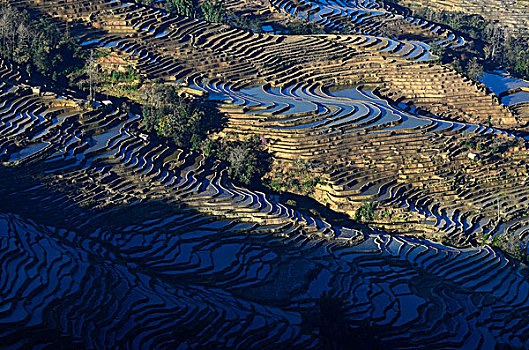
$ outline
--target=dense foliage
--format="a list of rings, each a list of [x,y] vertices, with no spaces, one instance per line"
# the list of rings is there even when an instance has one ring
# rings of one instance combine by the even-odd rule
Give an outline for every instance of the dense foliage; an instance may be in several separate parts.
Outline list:
[[[501,41],[502,48],[497,55],[492,57],[504,66],[508,67],[510,71],[517,75],[526,79],[529,79],[529,43],[526,39],[509,37],[506,41]]]
[[[194,18],[198,8],[197,0],[167,0],[166,5],[165,4],[167,10],[181,15]]]
[[[69,38],[67,31],[63,33],[53,24],[43,18],[38,19],[34,18],[28,13],[19,11],[12,7],[0,5],[0,57],[26,67],[26,73],[33,78],[43,77],[51,80],[56,83],[65,83],[67,75],[74,70],[82,68],[84,64],[85,58],[79,46]]]
[[[317,176],[314,168],[314,164],[309,160],[299,158],[294,161],[294,167],[275,172],[274,177],[266,179],[265,186],[277,192],[281,192],[285,191],[303,195],[306,196],[310,196],[314,194],[318,184],[324,185],[327,183],[319,176]]]
[[[158,136],[169,140],[178,147],[192,149],[200,152],[209,157],[213,157],[224,161],[227,165],[230,177],[239,182],[247,185],[252,183],[256,184],[260,182],[260,178],[267,170],[267,162],[262,149],[262,144],[259,138],[250,138],[249,140],[231,141],[226,138],[214,140],[208,139],[207,135],[221,126],[221,116],[212,105],[208,105],[205,101],[193,100],[179,96],[175,87],[161,84],[157,84],[144,89],[147,100],[143,107],[143,125],[148,132],[155,132]]]
[[[180,15],[193,18],[198,17],[210,22],[217,23],[221,23],[225,21],[226,15],[226,10],[221,0],[206,0],[200,7],[197,0],[167,0],[165,3],[165,8],[170,12],[176,13]],[[143,4],[151,5],[153,0],[141,0]]]
[[[242,29],[250,30],[257,33],[262,31],[262,23],[259,17],[251,16],[239,16],[232,12],[227,15],[227,21],[230,26],[236,27]]]
[[[446,25],[464,34],[468,37],[474,40],[474,46],[472,52],[468,52],[458,55],[451,51],[452,58],[448,58],[449,55],[445,55],[444,62],[449,61],[452,65],[472,78],[474,75],[472,71],[468,71],[468,67],[472,68],[474,65],[468,66],[471,56],[475,56],[486,65],[495,66],[500,65],[505,67],[512,73],[525,79],[529,79],[529,42],[523,38],[517,38],[509,30],[497,23],[492,23],[485,20],[482,16],[474,14],[471,15],[458,12],[449,12],[427,8],[422,8],[414,13],[414,16],[438,23]]]
[[[239,140],[231,135],[213,140],[211,139],[205,139],[198,143],[192,141],[192,149],[200,152],[206,156],[215,158],[221,160],[226,164],[230,178],[245,185],[262,185],[262,178],[269,170],[270,163],[269,154],[264,151],[263,144],[259,138],[255,136],[245,140]]]
[[[213,109],[209,108],[204,104],[200,104],[195,100],[184,98],[179,96],[175,87],[161,84],[158,84],[145,88],[145,96],[147,96],[147,101],[143,107],[144,125],[148,132],[155,131],[159,136],[170,139],[177,147],[189,148],[197,144],[205,138],[208,131],[214,128],[220,124],[220,117]]]
[[[363,222],[372,221],[375,217],[375,206],[376,206],[375,202],[371,201],[367,202],[364,202],[358,210],[356,211],[355,216],[355,220]]]
[[[257,184],[261,182],[261,177],[265,174],[268,169],[267,157],[262,150],[262,145],[259,137],[253,137],[247,140],[231,142],[225,139],[220,140],[217,152],[217,156],[228,164],[228,168],[230,177],[241,183],[246,185],[253,184]]]
[[[205,2],[201,6],[201,11],[203,16],[206,21],[214,23],[220,23],[224,21],[226,14],[226,10],[224,6],[221,1],[217,0],[210,0]]]

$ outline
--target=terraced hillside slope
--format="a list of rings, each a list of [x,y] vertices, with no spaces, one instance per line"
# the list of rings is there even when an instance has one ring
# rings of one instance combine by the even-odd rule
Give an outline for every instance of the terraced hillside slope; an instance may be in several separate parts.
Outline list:
[[[210,93],[226,97],[222,109],[230,115],[225,132],[262,135],[286,178],[300,160],[307,162],[313,172],[325,179],[325,183],[318,186],[317,196],[321,202],[352,215],[366,201],[373,200],[389,211],[387,216],[396,215],[403,209],[417,215],[403,222],[381,218],[379,224],[387,230],[412,233],[428,233],[439,239],[448,235],[452,241],[462,245],[475,242],[476,238],[498,230],[497,206],[501,204],[501,214],[509,218],[509,224],[501,229],[501,234],[517,228],[525,233],[526,204],[523,200],[528,176],[525,162],[529,155],[525,141],[491,128],[476,125],[447,122],[421,117],[396,109],[368,91],[353,89],[331,92],[315,87],[307,89],[297,85],[284,89],[247,89],[235,92],[220,85],[203,87]],[[468,140],[478,137],[490,147],[507,147],[503,156],[483,153],[479,163],[469,158]],[[521,200],[517,202],[515,193],[521,194]]]
[[[321,201],[341,210],[352,212],[366,199],[380,200],[393,208],[404,202],[412,209],[418,208],[421,218],[410,219],[420,227],[405,228],[404,232],[426,231],[437,236],[441,227],[458,245],[476,241],[474,230],[481,236],[497,226],[495,203],[501,201],[494,189],[503,186],[506,174],[512,174],[516,182],[523,186],[527,172],[506,158],[498,165],[496,160],[486,167],[478,165],[475,173],[465,150],[460,147],[462,139],[449,134],[463,134],[469,129],[479,133],[494,130],[464,124],[471,123],[512,127],[520,124],[513,116],[483,89],[448,68],[421,61],[429,53],[421,45],[371,36],[291,36],[258,34],[197,21],[166,13],[161,10],[128,3],[102,1],[94,5],[101,10],[89,17],[92,30],[83,30],[82,43],[86,46],[109,47],[136,61],[136,67],[150,78],[162,78],[168,81],[183,81],[199,92],[207,86],[220,86],[222,91],[234,91],[257,85],[264,86],[264,95],[258,92],[249,99],[239,99],[235,113],[251,113],[249,117],[238,118],[228,130],[239,132],[252,126],[251,133],[260,134],[270,140],[270,149],[278,159],[305,159],[318,162],[329,185],[323,189]],[[325,92],[344,83],[379,86],[379,93],[396,101],[413,101],[413,106],[435,113],[435,119],[448,119],[459,123],[454,125],[408,116],[391,107],[369,103],[373,97],[359,97],[368,100],[368,104],[355,102],[356,97],[335,100]],[[66,15],[85,19],[90,7],[82,2],[72,2],[68,8],[29,2],[29,6],[60,18]],[[524,217],[524,205],[517,204],[503,212],[509,218]],[[474,201],[467,193],[477,193],[483,181],[491,182],[490,187]],[[267,86],[286,91],[286,100],[282,103],[277,93],[266,93]],[[274,121],[279,117],[274,128],[261,128],[260,124],[268,119]],[[351,153],[358,145],[366,147],[367,154]],[[469,179],[462,183],[452,181],[461,177]],[[436,197],[440,188],[448,195]],[[298,107],[299,101],[304,99],[309,104]],[[387,147],[393,155],[380,152]],[[520,153],[515,156],[523,160],[526,153]],[[410,204],[410,198],[423,199]],[[429,218],[435,220],[435,225],[428,224]],[[434,132],[440,124],[442,133]],[[460,199],[461,206],[453,206]],[[292,114],[294,119],[283,119]]]
[[[408,37],[427,43],[434,43],[440,46],[455,48],[462,47],[465,43],[465,39],[457,35],[446,26],[442,27],[437,24],[405,15],[381,3],[374,1],[353,1],[299,0],[272,0],[271,3],[276,10],[292,18],[299,18],[321,26],[331,32],[354,32],[360,34],[383,36],[389,38],[397,37],[402,38]]]
[[[426,233],[437,239],[448,238],[453,244],[464,245],[474,244],[483,236],[511,234],[524,238],[526,206],[524,198],[527,170],[524,165],[527,153],[524,141],[504,132],[483,125],[495,125],[511,128],[520,126],[519,121],[482,88],[448,68],[429,63],[432,58],[426,45],[367,35],[276,35],[258,34],[181,17],[158,9],[125,2],[102,0],[98,2],[32,2],[17,3],[62,20],[75,19],[84,25],[74,29],[84,47],[107,47],[132,62],[147,78],[186,83],[197,94],[221,94],[229,102],[224,109],[231,117],[226,133],[262,135],[281,167],[289,168],[297,159],[312,162],[314,171],[326,181],[318,187],[317,199],[322,203],[352,215],[366,199],[377,201],[391,220],[378,219],[378,227],[410,234]],[[469,158],[468,139],[485,133],[492,135],[480,148],[509,151],[499,157],[491,152],[481,152],[479,164]],[[365,90],[347,90],[332,95],[341,84],[362,84],[376,89],[377,93],[400,104],[393,107]],[[405,214],[402,224],[390,218],[403,210]],[[418,108],[435,114],[417,115]],[[500,214],[508,223],[500,225]]]
[[[384,52],[359,50],[340,41],[314,36],[292,36],[259,34],[198,21],[166,13],[161,10],[118,1],[101,0],[96,2],[81,1],[69,2],[13,2],[18,6],[24,5],[62,19],[89,19],[92,30],[85,31],[83,45],[106,46],[118,50],[135,62],[136,67],[149,78],[196,83],[204,79],[217,79],[229,84],[234,89],[258,85],[284,86],[295,83],[317,83],[323,86],[331,86],[349,84],[376,84],[382,86],[387,95],[395,99],[404,99],[434,114],[447,113],[450,118],[485,123],[490,119],[493,125],[515,127],[520,124],[509,112],[480,88],[454,71],[442,66],[431,66],[419,58],[427,54],[422,46],[403,42],[393,42],[382,38],[373,40],[357,38],[357,43],[379,44],[377,48]]]
[[[486,20],[497,23],[510,33],[519,36],[524,36],[529,34],[529,2],[525,0],[511,0],[507,1],[501,0],[488,0],[484,1],[478,0],[445,0],[441,1],[435,0],[421,1],[399,0],[398,3],[413,9],[417,9],[422,7],[426,7],[451,12],[459,12],[467,14],[477,14],[483,16]]]
[[[137,118],[119,109],[98,107],[83,111],[75,98],[44,92],[35,95],[29,87],[19,84],[10,67],[3,67],[0,89],[2,175],[0,214],[0,316],[2,345],[14,348],[85,348],[240,347],[315,349],[329,343],[338,346],[372,345],[417,348],[509,345],[523,347],[529,345],[526,309],[529,285],[523,267],[490,248],[454,249],[423,240],[378,234],[363,234],[347,228],[335,227],[295,211],[261,194],[231,185],[222,175],[222,169],[197,155],[144,142],[136,133]]]
[[[87,50],[111,52],[100,60],[130,66],[145,85],[162,84],[180,87],[180,92],[213,101],[226,118],[222,131],[207,134],[209,138],[257,139],[273,158],[272,170],[262,181],[277,192],[242,186],[229,178],[227,164],[197,149],[181,149],[144,128],[138,106],[124,99],[86,101],[75,86],[60,93],[53,87],[37,87],[21,66],[0,60],[0,274],[0,344],[9,348],[261,348],[265,349],[438,348],[529,348],[529,279],[526,266],[529,237],[529,149],[526,118],[507,107],[505,90],[493,94],[445,65],[438,64],[430,46],[464,47],[465,41],[446,29],[394,13],[372,1],[316,1],[272,0],[266,5],[271,17],[298,18],[326,27],[326,33],[302,35],[257,33],[172,14],[159,7],[118,0],[2,0],[52,20]],[[394,24],[409,34],[417,27],[431,41],[384,37]],[[303,210],[303,202],[311,203],[310,210]]]
[[[101,106],[94,110],[77,106],[88,102],[66,96],[58,96],[52,93],[34,94],[31,88],[8,81],[1,83],[2,100],[4,108],[2,112],[2,135],[1,156],[6,165],[35,164],[34,169],[38,174],[32,174],[30,170],[19,175],[19,182],[32,182],[36,177],[48,183],[66,197],[53,199],[67,206],[72,201],[85,208],[94,208],[120,205],[139,201],[163,199],[168,202],[187,202],[186,206],[199,207],[204,212],[225,217],[231,217],[284,227],[290,224],[300,228],[306,226],[309,231],[320,236],[336,236],[335,232],[329,224],[308,218],[268,199],[266,195],[236,187],[228,182],[220,165],[201,155],[147,142],[138,128],[139,117],[126,112],[119,108],[110,110]],[[233,209],[240,205],[242,210],[239,214]],[[81,216],[74,220],[84,220]],[[167,186],[173,190],[168,193]]]

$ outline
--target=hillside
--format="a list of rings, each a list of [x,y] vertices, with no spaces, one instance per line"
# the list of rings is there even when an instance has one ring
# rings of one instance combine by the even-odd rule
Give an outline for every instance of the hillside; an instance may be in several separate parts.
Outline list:
[[[337,348],[460,348],[527,347],[529,343],[527,258],[529,223],[529,83],[501,71],[491,71],[475,52],[478,41],[447,25],[411,16],[411,11],[371,1],[292,0],[201,2],[172,1],[76,0],[3,0],[1,9],[0,102],[0,276],[0,340],[10,348]],[[513,8],[512,22],[523,27],[522,7],[491,4],[462,6],[470,13],[493,17]],[[473,57],[459,67],[442,61],[444,55]],[[429,1],[427,6],[450,6],[445,2]]]

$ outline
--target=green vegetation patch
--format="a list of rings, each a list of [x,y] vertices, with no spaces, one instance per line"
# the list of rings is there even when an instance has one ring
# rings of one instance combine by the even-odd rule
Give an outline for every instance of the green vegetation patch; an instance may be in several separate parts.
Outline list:
[[[67,76],[75,70],[82,69],[86,60],[86,52],[82,51],[80,46],[71,38],[67,29],[62,31],[54,24],[43,18],[38,18],[25,11],[21,11],[9,6],[0,4],[0,57],[8,61],[14,62],[22,67],[26,67],[25,72],[29,78],[37,80],[45,79],[64,86],[67,82]]]

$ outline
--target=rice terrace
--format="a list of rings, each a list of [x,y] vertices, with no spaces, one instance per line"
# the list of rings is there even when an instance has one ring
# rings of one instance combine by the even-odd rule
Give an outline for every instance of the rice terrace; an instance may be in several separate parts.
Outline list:
[[[529,0],[0,0],[0,349],[529,349]]]

